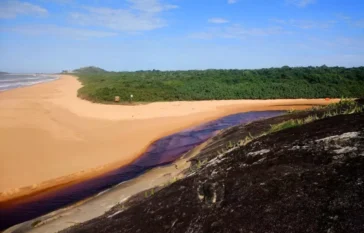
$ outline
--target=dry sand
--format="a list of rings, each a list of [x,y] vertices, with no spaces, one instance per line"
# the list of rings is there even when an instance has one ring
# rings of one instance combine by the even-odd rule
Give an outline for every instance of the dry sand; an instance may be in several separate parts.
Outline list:
[[[66,182],[84,179],[131,162],[141,154],[151,142],[161,137],[195,125],[233,113],[254,110],[288,109],[292,107],[300,109],[315,105],[327,104],[336,100],[328,102],[324,100],[244,100],[177,102],[161,102],[144,105],[130,106],[96,104],[77,98],[76,94],[81,85],[77,78],[63,74],[59,80],[28,87],[11,90],[0,93],[0,193],[0,201],[13,198]]]

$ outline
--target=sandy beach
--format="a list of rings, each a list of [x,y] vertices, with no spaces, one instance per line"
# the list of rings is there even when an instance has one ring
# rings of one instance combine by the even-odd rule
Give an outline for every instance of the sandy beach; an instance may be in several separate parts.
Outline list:
[[[0,156],[1,161],[0,170],[0,201],[11,199],[57,185],[88,178],[106,171],[129,163],[138,157],[151,143],[159,138],[192,126],[230,114],[253,110],[303,109],[315,105],[322,105],[331,103],[338,100],[326,101],[322,99],[318,100],[244,100],[177,102],[161,102],[135,106],[105,105],[88,102],[77,97],[77,90],[81,87],[81,83],[73,76],[64,75],[58,80],[33,86],[6,91],[0,93]]]

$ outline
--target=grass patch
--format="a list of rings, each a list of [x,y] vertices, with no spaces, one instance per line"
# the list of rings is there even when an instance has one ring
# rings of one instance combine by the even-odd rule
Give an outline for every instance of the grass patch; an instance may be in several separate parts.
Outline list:
[[[338,103],[331,104],[324,108],[325,110],[324,114],[320,117],[319,118],[317,114],[311,115],[305,118],[293,120],[293,119],[289,120],[273,125],[271,125],[271,128],[268,133],[271,133],[286,129],[295,127],[312,122],[317,120],[335,116],[340,115],[344,115],[358,113],[362,113],[364,109],[362,105],[361,107],[355,100],[342,98]],[[322,108],[317,108],[319,109],[315,109],[315,110],[322,109]]]
[[[41,224],[41,220],[37,219],[39,220],[37,220],[33,222],[32,222],[31,226],[33,227],[36,227],[40,222]]]
[[[272,133],[286,129],[296,127],[302,124],[303,121],[301,120],[289,120],[273,125],[271,125],[271,130],[270,128],[269,133]]]
[[[151,190],[148,190],[144,192],[145,199],[146,198],[147,198],[154,195],[155,191],[153,187]]]

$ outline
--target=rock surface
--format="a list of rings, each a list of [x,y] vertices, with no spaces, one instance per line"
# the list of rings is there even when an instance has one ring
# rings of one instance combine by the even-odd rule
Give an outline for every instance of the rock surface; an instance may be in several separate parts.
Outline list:
[[[184,179],[156,192],[151,196],[131,200],[132,204],[129,208],[114,209],[100,217],[68,229],[62,232],[141,232],[188,232],[239,232],[246,233],[318,232],[329,233],[364,232],[364,113],[337,116],[313,122],[300,127],[284,130],[258,138],[247,145],[223,154],[203,152],[195,158],[207,160]],[[231,133],[240,134],[232,128]]]

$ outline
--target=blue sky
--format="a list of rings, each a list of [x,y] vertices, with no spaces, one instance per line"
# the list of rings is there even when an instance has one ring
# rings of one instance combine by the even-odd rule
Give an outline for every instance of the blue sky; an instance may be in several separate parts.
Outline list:
[[[11,72],[58,72],[64,69],[72,69],[92,65],[115,71],[127,71],[151,69],[175,70],[221,68],[225,69],[236,68],[255,68],[278,67],[285,65],[294,66],[322,65],[351,67],[364,65],[364,1],[358,0],[25,0],[0,0],[0,70]]]

